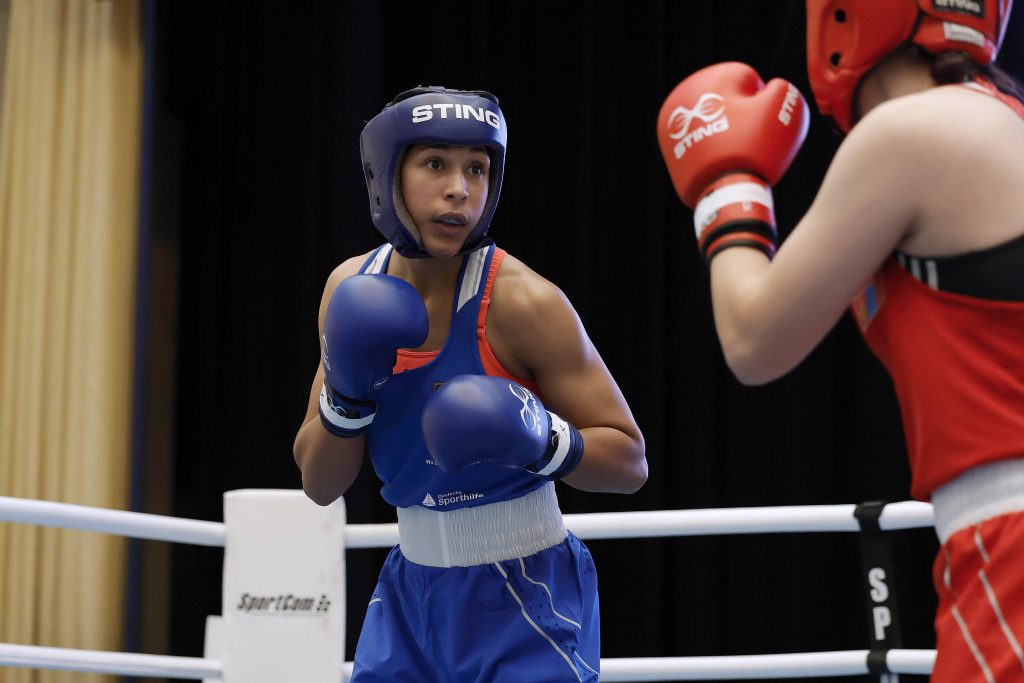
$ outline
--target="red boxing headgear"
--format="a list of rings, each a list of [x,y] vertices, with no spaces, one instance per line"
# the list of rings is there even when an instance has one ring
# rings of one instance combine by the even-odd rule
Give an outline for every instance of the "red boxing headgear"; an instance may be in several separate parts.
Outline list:
[[[978,65],[986,65],[995,59],[1008,21],[1012,0],[807,0],[807,52],[810,83],[820,111],[833,119],[845,133],[853,126],[853,106],[857,88],[864,75],[893,51],[906,44],[916,44],[931,53],[954,50],[966,52]]]

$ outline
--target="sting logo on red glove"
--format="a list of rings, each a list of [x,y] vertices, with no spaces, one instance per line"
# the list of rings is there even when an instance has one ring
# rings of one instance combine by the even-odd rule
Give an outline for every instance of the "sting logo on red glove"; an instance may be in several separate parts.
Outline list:
[[[728,62],[707,67],[689,76],[676,86],[664,102],[659,113],[657,128],[660,149],[678,195],[694,212],[694,225],[700,251],[706,262],[728,247],[756,248],[770,258],[775,253],[776,235],[771,188],[782,176],[799,149],[807,130],[808,109],[797,88],[787,81],[776,78],[765,84],[752,68],[742,63]]]
[[[696,105],[691,110],[681,106],[676,107],[670,115],[667,123],[669,130],[678,128],[677,132],[670,132],[668,137],[680,141],[675,145],[674,154],[677,159],[682,157],[688,148],[705,138],[728,129],[728,119],[724,116],[725,110],[724,98],[716,93],[704,93],[697,101]],[[696,128],[693,132],[688,132],[694,119],[698,119],[707,125]]]

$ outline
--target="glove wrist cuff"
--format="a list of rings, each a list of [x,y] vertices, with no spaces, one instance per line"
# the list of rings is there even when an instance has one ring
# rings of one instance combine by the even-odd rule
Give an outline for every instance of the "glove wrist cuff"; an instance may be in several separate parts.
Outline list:
[[[577,467],[583,455],[583,440],[579,431],[572,425],[554,413],[547,411],[550,418],[550,434],[548,446],[542,458],[526,468],[540,477],[552,481],[562,479]]]
[[[351,438],[363,433],[369,428],[375,416],[377,404],[371,401],[362,401],[349,398],[335,391],[324,382],[321,392],[319,403],[319,411],[322,424],[331,433],[344,438]]]
[[[757,249],[770,258],[774,255],[777,243],[772,192],[770,186],[758,176],[748,173],[732,173],[718,179],[705,189],[694,210],[694,225],[700,252],[707,264],[719,252],[729,247],[742,246]]]

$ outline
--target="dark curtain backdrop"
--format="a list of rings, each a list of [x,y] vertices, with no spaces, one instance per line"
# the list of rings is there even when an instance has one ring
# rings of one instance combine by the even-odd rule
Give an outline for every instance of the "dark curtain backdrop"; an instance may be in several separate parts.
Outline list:
[[[810,98],[805,68],[803,3],[795,0],[710,0],[679,2],[325,2],[157,2],[156,7],[156,192],[165,211],[153,219],[177,263],[162,300],[176,302],[173,419],[168,438],[174,456],[167,485],[175,516],[221,520],[223,491],[251,487],[293,488],[301,485],[291,452],[318,360],[316,314],[324,283],[334,265],[381,242],[370,221],[358,153],[358,132],[394,94],[421,83],[491,91],[498,95],[510,126],[507,176],[492,232],[498,243],[564,290],[632,406],[647,443],[650,481],[634,496],[590,494],[558,486],[566,513],[718,507],[824,504],[907,499],[909,478],[897,408],[889,380],[847,317],[792,374],[761,388],[739,386],[724,364],[713,327],[706,274],[696,255],[690,213],[676,201],[653,134],[660,102],[678,81],[700,67],[728,59],[749,62],[765,77],[788,77]],[[852,533],[590,541],[601,579],[604,657],[718,655],[860,649],[868,646],[867,613],[855,537]],[[201,655],[205,614],[219,614],[222,551],[175,545],[170,562],[170,653]],[[930,566],[937,544],[926,530],[894,533],[905,647],[932,648]],[[808,207],[839,140],[816,111],[805,146],[774,194],[783,237]],[[346,658],[350,657],[384,551],[350,551]],[[376,478],[368,466],[345,498],[352,523],[394,521],[394,512],[379,499]],[[1021,64],[1013,26],[1003,62]]]

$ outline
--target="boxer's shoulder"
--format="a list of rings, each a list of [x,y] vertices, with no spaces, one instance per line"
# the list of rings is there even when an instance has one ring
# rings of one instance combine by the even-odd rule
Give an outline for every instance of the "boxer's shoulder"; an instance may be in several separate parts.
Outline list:
[[[528,326],[542,324],[545,318],[552,314],[557,315],[568,308],[569,304],[561,290],[543,276],[510,254],[505,259],[498,271],[490,298],[490,309],[488,316],[489,323],[501,325]]]
[[[324,317],[329,302],[338,285],[344,280],[360,272],[362,265],[374,252],[368,252],[368,253],[349,258],[334,268],[327,278],[321,298],[318,318],[322,327]]]
[[[959,86],[942,86],[894,98],[874,107],[856,124],[842,147],[879,146],[890,152],[884,157],[894,161],[902,160],[912,163],[946,154],[962,155],[989,151],[990,143],[1006,139],[1007,133],[1024,142],[1024,120],[1012,109],[995,97],[985,96],[967,87]],[[900,151],[914,152],[913,156],[899,156]]]
[[[494,282],[486,325],[488,339],[497,357],[512,371],[525,378],[531,378],[536,369],[539,355],[554,357],[577,348],[576,340],[582,332],[578,317],[565,294],[554,284],[514,257],[506,256]]]

